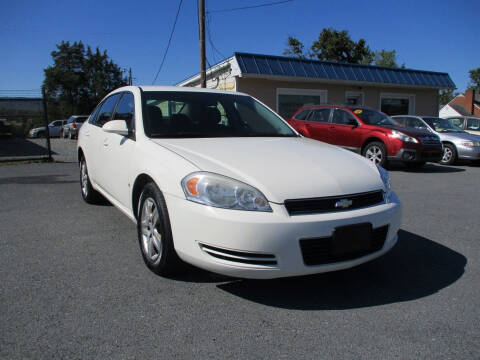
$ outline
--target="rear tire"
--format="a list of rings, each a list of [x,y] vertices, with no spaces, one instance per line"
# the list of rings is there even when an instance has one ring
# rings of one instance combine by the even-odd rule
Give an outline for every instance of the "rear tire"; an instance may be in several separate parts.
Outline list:
[[[155,273],[163,276],[175,274],[179,269],[182,263],[175,251],[168,212],[163,194],[154,183],[147,183],[141,194],[139,203],[137,223],[137,231],[140,248],[143,259],[148,268]]]
[[[385,145],[381,142],[379,142],[375,141],[370,143],[365,146],[363,150],[362,155],[375,164],[380,166],[385,167],[387,162],[387,157]]]
[[[445,165],[452,165],[456,162],[457,158],[457,152],[455,146],[451,144],[444,144],[444,150],[442,159],[440,160],[440,164]]]
[[[82,199],[83,197],[84,201],[90,204],[97,204],[102,202],[103,198],[101,194],[94,190],[92,186],[89,178],[87,165],[84,157],[82,157],[80,161],[80,180]]]

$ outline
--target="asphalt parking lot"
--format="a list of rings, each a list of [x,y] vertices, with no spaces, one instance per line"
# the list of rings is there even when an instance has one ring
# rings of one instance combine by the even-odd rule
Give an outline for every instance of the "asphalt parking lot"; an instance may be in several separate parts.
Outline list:
[[[374,261],[349,270],[300,278],[259,281],[231,279],[188,267],[181,276],[171,279],[159,277],[144,267],[137,242],[135,227],[120,211],[110,205],[90,206],[81,201],[77,165],[72,162],[0,166],[0,359],[53,359],[213,358],[400,359],[478,359],[480,354],[480,225],[478,220],[480,167],[468,165],[449,167],[430,165],[419,171],[409,172],[400,167],[391,169],[393,187],[403,201],[404,217],[399,243],[390,253]]]

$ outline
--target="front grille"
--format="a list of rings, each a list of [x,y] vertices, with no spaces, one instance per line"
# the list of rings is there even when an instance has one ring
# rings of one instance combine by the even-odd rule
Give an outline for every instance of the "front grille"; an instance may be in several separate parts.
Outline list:
[[[352,260],[381,250],[387,237],[388,229],[388,225],[386,225],[372,230],[370,245],[360,250],[349,251],[348,248],[344,251],[340,253],[334,253],[333,248],[333,236],[321,238],[300,239],[300,245],[302,254],[305,265],[311,266],[316,265],[320,265]]]
[[[203,244],[199,244],[202,250],[211,256],[219,259],[226,260],[232,262],[248,264],[255,265],[276,265],[277,263],[275,256],[272,254],[257,253],[245,252],[233,250],[225,249]]]
[[[293,199],[284,201],[287,210],[290,215],[299,215],[320,213],[341,211],[357,209],[378,204],[384,202],[383,191],[378,191],[356,194],[328,197],[304,199]],[[348,208],[339,208],[337,203],[342,200],[348,200],[352,202]]]
[[[441,146],[441,142],[440,141],[437,137],[433,136],[420,136],[419,138],[422,143],[426,145],[432,145]]]

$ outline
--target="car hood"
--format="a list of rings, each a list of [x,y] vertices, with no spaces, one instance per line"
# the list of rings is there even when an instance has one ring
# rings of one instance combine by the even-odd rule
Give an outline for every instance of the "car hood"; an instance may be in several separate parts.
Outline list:
[[[215,138],[183,139],[151,139],[156,143],[176,153],[196,165],[199,169],[227,176],[239,180],[257,188],[272,202],[282,203],[287,199],[293,199],[332,196],[359,193],[383,189],[383,183],[375,165],[362,157],[344,149],[321,142],[301,137],[293,138]]]
[[[39,127],[33,128],[29,131],[36,132],[46,130],[46,127],[44,126],[43,127]]]
[[[381,126],[386,129],[396,130],[401,132],[409,136],[416,137],[431,136],[431,132],[427,130],[408,128],[400,126]]]
[[[465,132],[461,133],[462,132],[450,132],[446,133],[438,132],[436,133],[440,136],[441,140],[449,140],[453,142],[458,141],[466,141],[464,140],[471,141],[480,141],[480,136],[473,134]]]

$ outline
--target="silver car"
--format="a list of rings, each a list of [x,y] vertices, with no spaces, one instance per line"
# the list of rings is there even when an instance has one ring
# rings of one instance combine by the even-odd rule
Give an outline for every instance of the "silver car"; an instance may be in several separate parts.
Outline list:
[[[480,117],[468,116],[452,116],[450,117],[444,117],[447,119],[457,126],[469,133],[477,135],[480,135]]]
[[[436,117],[426,116],[416,116],[400,115],[391,117],[403,126],[411,128],[426,129],[439,136],[443,144],[444,148],[443,156],[440,162],[442,164],[449,165],[453,164],[459,159],[463,159],[475,161],[480,161],[480,136],[468,133],[456,126],[449,120]]]
[[[50,138],[51,137],[60,137],[63,129],[63,127],[66,123],[67,120],[54,120],[48,125]],[[29,132],[29,136],[33,138],[36,137],[45,137],[46,135],[46,128],[47,127],[43,126],[42,127],[32,128]]]

